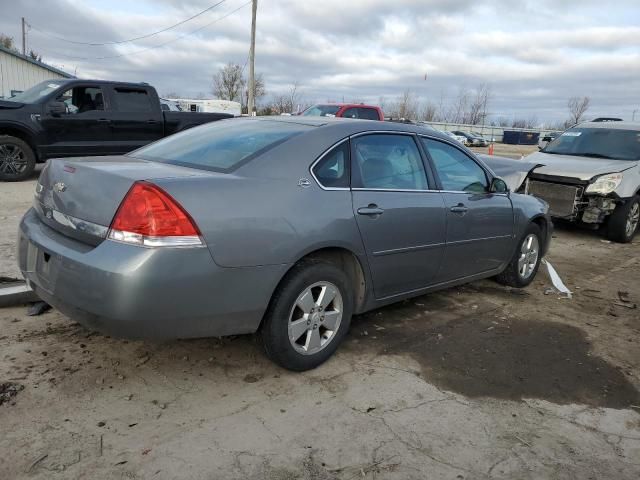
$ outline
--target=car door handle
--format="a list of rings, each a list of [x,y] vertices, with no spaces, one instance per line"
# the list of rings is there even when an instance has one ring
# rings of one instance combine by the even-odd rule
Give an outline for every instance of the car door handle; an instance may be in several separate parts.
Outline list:
[[[111,119],[101,118],[97,120],[100,123],[111,123]]]
[[[160,123],[156,120],[148,120],[147,123],[150,124],[155,124]]]
[[[460,203],[460,204],[457,205],[450,208],[450,211],[454,213],[457,213],[463,215],[467,213],[468,209],[465,205]]]
[[[362,207],[357,210],[357,213],[361,215],[374,216],[380,215],[384,213],[384,210],[380,208],[375,204],[370,204],[366,207]]]

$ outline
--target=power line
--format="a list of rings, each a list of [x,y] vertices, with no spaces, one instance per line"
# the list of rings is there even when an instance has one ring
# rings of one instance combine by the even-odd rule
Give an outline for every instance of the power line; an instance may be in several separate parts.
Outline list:
[[[126,43],[148,38],[167,31],[184,24],[198,17],[224,3],[227,0],[221,0],[221,1],[182,21],[160,30],[144,35],[124,40],[103,42],[83,42],[67,39],[44,31],[30,24],[29,26],[40,33],[44,35],[58,40],[77,45],[98,46],[114,45]]]
[[[61,57],[76,60],[100,60],[120,58],[135,55],[159,48],[192,35],[228,17],[253,2],[250,0],[248,2],[207,24],[192,31],[160,44],[137,51],[116,55],[96,57],[88,57],[70,56],[62,54],[53,54]]]

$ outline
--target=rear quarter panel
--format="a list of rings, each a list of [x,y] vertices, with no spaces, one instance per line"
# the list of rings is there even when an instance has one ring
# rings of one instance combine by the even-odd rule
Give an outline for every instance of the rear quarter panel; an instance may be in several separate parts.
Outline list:
[[[358,255],[363,253],[362,245],[351,207],[351,191],[324,191],[314,184],[305,188],[297,185],[299,178],[312,178],[302,170],[297,177],[293,171],[291,178],[260,178],[231,175],[208,178],[195,178],[188,180],[160,180],[156,182],[174,196],[192,216],[200,229],[216,263],[223,267],[248,267],[265,265],[292,264],[309,252],[326,247],[343,247]]]

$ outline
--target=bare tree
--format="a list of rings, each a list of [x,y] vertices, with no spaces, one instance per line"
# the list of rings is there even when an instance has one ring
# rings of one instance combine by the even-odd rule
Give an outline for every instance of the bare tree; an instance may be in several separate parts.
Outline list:
[[[178,93],[174,91],[170,91],[161,96],[164,98],[169,98],[167,99],[176,98],[181,98],[181,95]]]
[[[484,123],[487,115],[487,108],[492,96],[491,89],[487,84],[480,84],[475,90],[475,95],[469,99],[468,111],[465,114],[466,119],[465,123],[476,125]]]
[[[468,123],[467,113],[470,93],[467,88],[461,87],[453,103],[449,107],[446,114],[446,121],[454,123]]]
[[[34,60],[39,61],[37,62],[42,62],[42,55],[39,54],[33,50],[30,50],[28,54],[28,56]]]
[[[262,74],[256,74],[254,81],[254,104],[257,105],[260,98],[264,97],[266,93],[265,85],[264,80]],[[244,84],[244,91],[243,96],[242,107],[243,111],[248,110],[248,102],[249,88],[246,81],[243,80]],[[257,106],[256,109],[257,112]]]
[[[272,115],[273,114],[292,113],[297,112],[299,108],[302,109],[302,96],[299,89],[299,82],[295,81],[290,87],[287,93],[283,94],[275,95],[272,99],[268,107]]]
[[[237,64],[229,63],[221,68],[213,78],[213,93],[220,99],[225,100],[236,101],[241,100],[242,92],[245,82],[242,74],[243,70],[241,66]]]
[[[294,113],[294,109],[296,112],[298,108],[301,101],[301,93],[299,90],[299,82],[296,80],[290,87],[287,98],[289,103],[290,107],[289,113]]]
[[[398,117],[403,118],[409,120],[415,120],[417,116],[417,100],[415,94],[411,90],[407,89],[402,94],[399,98],[398,105]]]
[[[418,116],[418,119],[423,121],[430,122],[438,121],[438,106],[428,100],[422,107]]]
[[[570,116],[569,118],[570,126],[580,123],[589,107],[590,103],[590,97],[586,96],[581,98],[579,97],[571,97],[568,101],[568,108]]]
[[[14,41],[13,37],[0,33],[0,46],[10,50],[16,50]]]
[[[418,103],[415,94],[409,89],[407,89],[394,101],[390,103],[385,103],[385,111],[390,117],[411,120],[416,120],[418,111],[417,105]]]

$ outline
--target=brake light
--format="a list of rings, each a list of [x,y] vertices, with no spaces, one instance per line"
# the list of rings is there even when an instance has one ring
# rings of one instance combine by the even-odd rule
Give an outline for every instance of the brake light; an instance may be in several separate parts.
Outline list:
[[[150,247],[162,247],[199,246],[203,245],[199,230],[190,216],[169,194],[156,185],[146,182],[136,182],[128,192],[119,207],[112,221],[108,236],[112,240]]]

